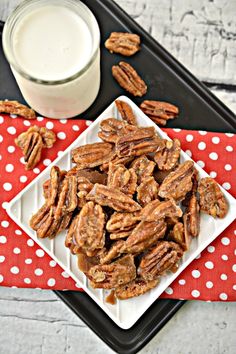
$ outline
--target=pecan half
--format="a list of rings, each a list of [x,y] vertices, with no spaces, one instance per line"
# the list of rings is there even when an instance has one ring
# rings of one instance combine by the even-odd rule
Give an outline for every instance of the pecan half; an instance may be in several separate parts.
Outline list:
[[[128,213],[122,213],[114,212],[111,216],[106,225],[106,228],[108,232],[113,233],[117,233],[121,231],[128,231],[133,230],[140,220],[140,212]]]
[[[151,119],[157,124],[160,125],[165,126],[168,120],[170,119],[177,118],[175,117],[179,114],[179,110],[178,107],[177,107],[172,104],[165,102],[158,101],[152,100],[146,100],[141,103],[140,107],[143,112]]]
[[[111,161],[113,165],[122,165],[126,166],[127,165],[132,161],[133,161],[134,157],[130,156],[118,157],[116,153],[115,153],[111,160],[102,164],[100,167],[100,170],[107,173],[109,168],[109,164]]]
[[[100,128],[101,130],[98,134],[98,135],[103,141],[111,143],[115,143],[118,137],[125,133],[127,124],[124,122],[114,118],[110,118],[103,120],[100,124]]]
[[[77,187],[78,185],[76,176],[70,175],[63,180],[61,189],[58,200],[57,206],[55,212],[55,219],[60,219],[61,217],[67,213],[74,211],[77,206]]]
[[[133,212],[141,209],[141,206],[137,203],[131,198],[123,193],[119,191],[116,191],[106,186],[95,184],[93,188],[87,196],[87,200],[91,200],[103,206],[108,206],[117,211],[125,212],[125,211],[129,212]]]
[[[163,149],[165,145],[163,139],[161,139],[155,135],[155,131],[153,127],[147,128],[140,128],[135,130],[135,131],[118,138],[116,142],[116,152],[119,157],[128,156],[139,156],[154,152],[159,151]]]
[[[47,202],[48,206],[56,205],[56,201],[59,193],[59,191],[61,180],[61,172],[59,167],[55,166],[54,165],[51,169],[50,173],[50,177],[47,195]],[[45,189],[45,186],[44,187]]]
[[[79,214],[76,225],[74,231],[74,236],[76,244],[81,248],[83,252],[90,256],[94,255],[94,251],[98,250],[103,248],[105,244],[105,234],[104,229],[105,219],[105,215],[100,205],[97,205],[92,202],[88,202],[88,203],[84,205]]]
[[[121,254],[121,249],[124,244],[125,241],[121,240],[114,242],[110,248],[110,249],[100,256],[100,263],[103,264],[107,264],[109,263],[116,258],[118,258]]]
[[[169,173],[167,177],[164,180],[159,189],[158,195],[163,198],[173,199],[177,201],[180,201],[184,199],[186,195],[192,188],[192,176],[194,172],[194,162],[189,160],[179,165],[175,171]]]
[[[131,125],[137,126],[137,121],[132,109],[129,104],[125,102],[120,100],[116,100],[115,103],[118,110],[121,115],[122,119]]]
[[[137,188],[137,200],[140,205],[143,206],[147,205],[150,202],[158,198],[158,192],[159,186],[158,184],[153,177],[146,177],[145,179],[144,177],[141,183]]]
[[[151,161],[144,155],[142,155],[134,160],[131,164],[130,167],[134,169],[137,175],[138,179],[138,184],[140,184],[142,180],[143,179],[144,179],[153,175],[153,173],[155,166],[155,162]]]
[[[130,282],[136,277],[136,268],[134,264],[134,259],[132,255],[127,255],[110,264],[97,265],[89,269],[88,275],[91,284],[93,288],[97,288],[112,289]]]
[[[119,190],[127,195],[132,197],[136,190],[137,184],[137,176],[135,172],[132,168],[128,169],[125,168],[125,166],[119,165],[114,165],[110,162],[109,167],[107,185],[110,188],[115,190]]]
[[[139,296],[144,294],[152,289],[158,285],[159,280],[157,279],[150,281],[144,281],[146,280],[140,278],[136,278],[136,279],[129,283],[120,287],[116,288],[115,293],[116,297],[121,300],[123,300]]]
[[[42,149],[43,147],[43,143],[41,135],[37,132],[25,132],[21,134],[15,140],[16,145],[20,147],[22,150],[24,157],[26,170],[28,170],[32,169],[37,165],[41,158]]]
[[[77,164],[77,168],[79,169],[83,169],[95,167],[100,165],[106,162],[110,161],[113,155],[113,145],[109,143],[105,142],[101,143],[97,143],[89,144],[82,146],[81,146],[72,150],[72,161]]]
[[[214,217],[224,218],[227,213],[228,209],[228,205],[223,193],[222,192],[219,186],[215,180],[209,177],[206,177],[201,179],[199,184],[198,191],[198,192],[200,196],[200,210]]]
[[[147,91],[147,87],[145,83],[141,78],[133,67],[129,64],[123,61],[122,61],[117,65],[113,65],[112,68],[112,74],[113,76],[119,84],[120,86],[133,95],[136,96],[142,97]]]
[[[138,273],[144,280],[149,281],[156,279],[161,275],[175,266],[183,254],[183,251],[179,245],[173,242],[164,241],[160,241],[157,245],[143,256],[138,269]]]
[[[77,254],[82,252],[81,248],[78,246],[75,240],[75,231],[77,226],[79,215],[78,213],[73,219],[71,223],[67,233],[66,235],[65,242],[65,246],[70,249],[71,253],[73,254]]]
[[[154,159],[160,170],[170,170],[174,168],[177,164],[180,156],[181,149],[180,142],[178,139],[174,139],[173,141],[165,140],[165,148],[160,151],[156,152],[154,156]]]
[[[198,236],[198,235],[200,231],[200,208],[198,203],[197,196],[194,194],[193,193],[190,199],[189,198],[189,203],[187,208],[186,209],[185,213],[186,217],[186,226],[188,229],[188,234],[194,237]]]
[[[146,212],[144,211],[142,212],[142,216],[146,215],[146,220],[149,221],[155,221],[155,220],[164,218],[169,217],[181,217],[182,215],[182,210],[177,206],[173,200],[168,200],[161,202],[151,204],[154,206],[152,210],[151,210],[149,214],[148,215],[146,210]],[[148,204],[147,209],[149,205],[150,204]]]
[[[140,39],[139,35],[130,33],[118,32],[112,32],[109,38],[107,39],[105,43],[105,47],[112,53],[118,53],[125,56],[131,56],[135,54],[136,52],[140,50]]]
[[[15,114],[28,119],[35,119],[36,117],[34,110],[16,101],[0,101],[0,113]]]
[[[184,225],[180,222],[177,222],[169,233],[166,240],[171,241],[178,243],[184,251],[188,250],[190,243],[190,239],[189,234],[186,234]]]

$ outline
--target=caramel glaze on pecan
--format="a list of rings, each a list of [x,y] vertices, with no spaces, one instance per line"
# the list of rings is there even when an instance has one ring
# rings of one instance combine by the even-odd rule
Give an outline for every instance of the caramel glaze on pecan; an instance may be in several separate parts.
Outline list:
[[[185,251],[189,249],[189,246],[191,241],[189,233],[186,233],[185,230],[183,223],[179,222],[177,222],[173,227],[173,228],[169,233],[166,238],[166,240],[175,242],[180,245],[183,250]]]
[[[104,252],[100,257],[100,264],[107,264],[114,260],[114,259],[119,257],[121,254],[121,250],[123,246],[125,241],[123,240],[117,240],[119,241],[115,241],[111,246],[109,250]]]
[[[59,196],[58,201],[55,212],[55,219],[59,219],[67,213],[73,212],[76,209],[78,201],[77,192],[77,188],[78,184],[76,176],[70,175],[64,178]]]
[[[86,144],[88,145],[81,146],[72,150],[72,161],[76,164],[78,169],[83,169],[95,167],[100,165],[106,162],[110,161],[114,153],[113,150],[113,145],[109,143],[105,142],[99,142],[101,143]]]
[[[158,125],[165,126],[168,120],[171,119],[176,118],[179,113],[179,111],[178,107],[177,107],[172,104],[165,102],[158,101],[152,100],[146,100],[141,103],[140,107],[143,112]]]
[[[143,206],[147,205],[149,203],[154,200],[158,198],[158,192],[159,186],[158,184],[153,177],[145,177],[147,178],[143,178],[141,183],[140,184],[137,188],[137,200],[140,205]]]
[[[173,139],[173,141],[165,140],[165,148],[160,151],[156,152],[154,156],[154,159],[160,171],[161,170],[172,170],[178,163],[179,158],[181,149],[180,145],[180,141],[177,139]]]
[[[132,167],[135,171],[138,178],[137,182],[138,182],[139,185],[142,181],[142,179],[144,179],[153,175],[153,172],[156,165],[155,162],[152,161],[147,158],[146,155],[142,155],[134,160],[131,164],[130,167]]]
[[[129,283],[125,285],[119,287],[115,289],[115,294],[118,299],[123,300],[139,296],[144,294],[152,289],[158,285],[159,280],[157,279],[151,281],[147,281],[139,277],[136,278],[136,279]]]
[[[122,61],[117,65],[113,65],[112,68],[112,74],[113,76],[119,84],[120,86],[133,95],[136,96],[142,97],[147,91],[147,87],[145,83],[141,78],[133,67],[129,64],[123,61]]]
[[[124,122],[114,118],[107,118],[109,119],[105,119],[100,123],[100,127],[101,131],[99,131],[98,135],[103,141],[111,143],[115,143],[119,136],[121,136],[126,133],[126,128],[127,124]]]
[[[35,119],[36,117],[34,110],[16,101],[0,101],[0,113],[14,114],[18,115],[27,119]]]
[[[112,53],[118,53],[125,56],[131,56],[135,54],[136,52],[140,50],[140,39],[139,35],[131,33],[119,32],[111,32],[110,37],[106,40],[105,45],[105,47]]]
[[[115,240],[128,237],[139,222],[140,220],[140,212],[128,213],[120,213],[116,212],[111,215],[111,216],[106,225],[106,229],[110,234],[110,238],[111,240]]]
[[[126,169],[126,167],[122,165],[114,165],[110,162],[109,167],[107,185],[110,188],[115,190],[119,190],[127,195],[132,197],[136,190],[137,184],[137,176],[135,172],[132,168],[128,169]]]
[[[122,119],[126,122],[131,125],[137,126],[137,121],[133,111],[129,104],[125,102],[120,100],[116,100],[115,103],[118,110],[121,115]]]
[[[116,152],[113,157],[112,157],[110,161],[103,163],[100,167],[100,170],[103,172],[107,173],[109,168],[109,164],[110,162],[114,165],[122,165],[126,166],[127,165],[131,162],[132,162],[134,158],[135,157],[131,156],[118,157]]]
[[[75,229],[76,229],[79,216],[79,214],[77,214],[73,219],[70,225],[66,235],[65,242],[65,246],[70,249],[71,253],[73,254],[77,254],[81,253],[81,249],[80,248],[77,244],[74,237],[75,233]]]

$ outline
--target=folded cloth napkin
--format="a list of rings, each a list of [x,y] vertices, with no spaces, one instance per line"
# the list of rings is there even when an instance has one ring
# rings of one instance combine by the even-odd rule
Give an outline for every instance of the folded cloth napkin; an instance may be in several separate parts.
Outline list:
[[[8,202],[31,181],[75,139],[92,122],[79,120],[51,120],[41,117],[34,121],[24,120],[13,115],[0,115],[0,141],[1,145],[0,154],[1,165],[0,174],[0,285],[12,287],[26,287],[45,289],[70,290],[79,290],[79,287],[59,265],[53,260],[9,218],[5,211]],[[236,223],[234,222],[181,274],[161,296],[163,298],[188,299],[197,299],[213,301],[231,301],[236,300]],[[182,148],[186,152],[219,183],[233,195],[236,196],[236,186],[234,182],[236,163],[234,158],[236,149],[236,136],[232,134],[216,133],[201,131],[191,131],[176,129],[163,129],[171,138],[175,137],[180,139]],[[14,139],[30,126],[35,124],[45,126],[49,129],[53,129],[58,138],[53,148],[43,150],[42,161],[33,171],[25,171],[23,158],[20,149],[15,146]]]

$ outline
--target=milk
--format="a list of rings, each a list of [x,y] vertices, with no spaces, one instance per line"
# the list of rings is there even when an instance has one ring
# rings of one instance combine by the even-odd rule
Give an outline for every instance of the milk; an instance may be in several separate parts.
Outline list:
[[[100,54],[99,47],[95,49],[94,37],[88,25],[85,21],[78,13],[67,7],[62,5],[63,1],[58,1],[58,5],[44,2],[40,5],[29,10],[24,14],[15,26],[12,32],[12,49],[15,62],[11,67],[16,80],[25,99],[29,105],[42,115],[53,118],[70,118],[85,111],[92,103],[95,99],[99,90],[100,80]]]

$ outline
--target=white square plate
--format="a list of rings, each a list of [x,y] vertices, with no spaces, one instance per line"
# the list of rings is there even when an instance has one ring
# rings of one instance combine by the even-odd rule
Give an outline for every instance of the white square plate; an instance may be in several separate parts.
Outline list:
[[[63,232],[54,239],[38,239],[35,232],[29,227],[28,223],[33,213],[37,211],[44,201],[42,189],[43,182],[49,178],[50,170],[53,165],[58,165],[61,169],[65,169],[69,170],[72,166],[71,159],[71,150],[78,146],[99,141],[97,135],[101,121],[110,117],[114,117],[121,119],[116,107],[114,101],[96,120],[89,128],[85,131],[65,150],[63,154],[54,161],[9,203],[7,210],[10,217],[46,252],[77,282],[105,312],[117,325],[123,329],[130,329],[135,323],[150,306],[160,295],[198,255],[205,248],[235,219],[236,201],[228,192],[221,188],[229,204],[229,210],[225,219],[216,219],[205,214],[201,214],[201,225],[199,237],[192,239],[191,245],[189,251],[185,253],[181,261],[177,272],[168,274],[162,277],[158,286],[149,292],[139,297],[127,300],[119,301],[114,305],[111,305],[105,302],[105,298],[108,292],[100,289],[95,290],[90,287],[87,279],[83,273],[77,268],[77,256],[71,255],[69,250],[64,246],[65,232]],[[125,95],[118,98],[124,101],[131,105],[140,126],[153,126],[161,137],[170,140],[164,132],[159,128],[129,99]],[[198,170],[201,178],[209,175],[195,163],[196,170]],[[180,160],[182,162],[191,158],[182,151]]]

